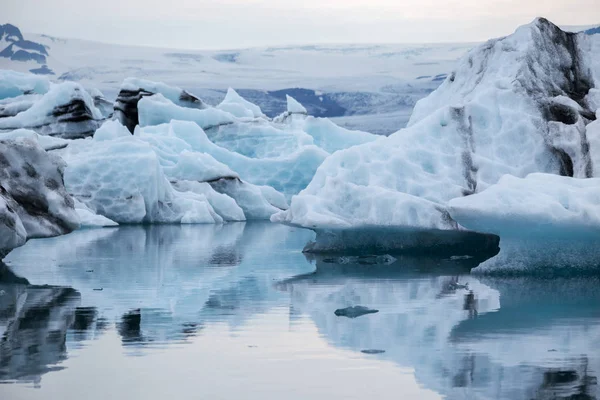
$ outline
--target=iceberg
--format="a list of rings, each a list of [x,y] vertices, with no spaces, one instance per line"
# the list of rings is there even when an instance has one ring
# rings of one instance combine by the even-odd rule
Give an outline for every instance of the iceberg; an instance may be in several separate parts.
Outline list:
[[[4,99],[16,97],[26,94],[44,94],[50,90],[50,81],[46,78],[31,74],[26,74],[8,70],[0,70],[0,99]]]
[[[177,128],[177,120],[171,124],[137,129],[133,135],[117,121],[108,121],[96,132],[93,140],[62,140],[63,145],[54,144],[52,152],[66,160],[65,185],[70,194],[83,205],[78,209],[85,226],[111,226],[115,223],[221,223],[227,221],[243,221],[247,219],[267,219],[274,213],[288,207],[284,196],[271,188],[264,188],[244,181],[226,165],[219,162],[208,154],[198,151],[185,139],[194,137],[201,129],[194,123],[180,123],[184,126]]]
[[[79,227],[79,218],[74,208],[73,200],[66,191],[63,182],[64,162],[59,158],[47,153],[37,142],[26,138],[0,140],[0,233],[2,233],[0,241],[0,258],[4,257],[10,250],[24,244],[27,239],[34,238],[50,237],[68,233]]]
[[[25,105],[23,101],[18,102],[15,106],[17,112],[11,112],[15,115],[0,119],[0,131],[8,131],[23,128],[34,130],[40,134],[71,139],[92,136],[104,119],[102,113],[95,107],[93,99],[79,84],[72,82],[64,82],[64,83],[52,85],[48,92],[31,104]]]
[[[318,166],[333,152],[359,144],[377,140],[378,136],[369,133],[344,129],[325,119],[311,117],[301,113],[287,113],[271,121],[262,115],[259,108],[245,100],[231,89],[224,102],[245,108],[245,113],[232,113],[223,107],[198,109],[182,107],[161,94],[143,97],[137,104],[140,130],[150,132],[163,129],[168,123],[174,131],[190,131],[185,134],[185,139],[195,151],[206,153],[236,172],[244,181],[261,186],[270,186],[290,197],[306,187],[312,178]],[[289,96],[290,108],[294,109],[295,100]]]
[[[229,88],[224,99],[216,108],[227,112],[239,118],[266,118],[266,116],[261,110],[259,106],[248,101],[239,95],[236,91],[231,88]]]
[[[466,228],[478,231],[495,233],[501,237],[499,254],[483,263],[473,271],[477,273],[498,274],[561,274],[582,273],[593,274],[600,271],[600,251],[597,244],[600,233],[600,178],[579,179],[548,174],[535,173],[521,179],[510,175],[503,176],[498,183],[479,193],[466,197],[453,199],[449,203],[449,211],[453,219]]]
[[[507,37],[493,40],[476,47],[461,59],[456,68],[435,92],[417,103],[408,127],[384,138],[335,152],[322,163],[309,185],[291,200],[290,208],[273,216],[272,221],[295,225],[317,230],[352,230],[367,227],[383,227],[399,230],[445,230],[456,231],[462,229],[449,211],[448,202],[478,193],[495,184],[506,174],[521,178],[535,172],[579,178],[596,177],[593,161],[598,159],[596,115],[593,111],[596,94],[592,89],[600,74],[593,57],[594,40],[588,36],[564,32],[545,19],[539,18]]]
[[[533,173],[521,179],[507,174],[501,178],[498,183],[481,192],[470,196],[452,199],[447,205],[452,218],[462,226],[474,231],[494,233],[503,237],[517,234],[548,238],[587,237],[600,235],[600,178],[581,179],[541,173]]]
[[[164,174],[157,155],[150,145],[129,135],[109,140],[70,143],[68,147],[57,152],[66,160],[68,166],[65,171],[65,185],[70,193],[94,212],[119,223],[209,223],[222,222],[222,218],[211,207],[205,196],[194,194],[190,192],[182,193],[174,190]]]
[[[202,100],[182,89],[175,87],[169,86],[163,83],[134,78],[128,78],[122,83],[114,108],[116,118],[133,133],[134,127],[139,124],[138,111],[138,103],[142,98],[156,94],[160,94],[174,103],[183,107],[196,108],[202,109],[208,107]]]

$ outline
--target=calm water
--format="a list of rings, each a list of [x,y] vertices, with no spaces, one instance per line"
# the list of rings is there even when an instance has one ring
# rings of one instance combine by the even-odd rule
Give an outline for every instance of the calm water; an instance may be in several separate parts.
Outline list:
[[[594,277],[548,279],[469,276],[470,260],[454,259],[348,257],[308,259],[300,252],[313,233],[263,222],[222,226],[158,226],[79,231],[64,237],[33,241],[10,254],[0,272],[0,399],[348,399],[600,399],[600,280]],[[357,305],[380,311],[355,318],[336,316],[334,310]]]

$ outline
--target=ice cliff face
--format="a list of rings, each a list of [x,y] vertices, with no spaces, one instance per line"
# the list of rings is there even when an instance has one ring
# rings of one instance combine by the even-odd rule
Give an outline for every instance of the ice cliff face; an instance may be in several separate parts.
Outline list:
[[[29,238],[50,237],[68,233],[79,227],[79,219],[75,211],[73,200],[66,191],[63,182],[63,170],[65,166],[64,162],[60,159],[47,153],[37,142],[26,139],[0,141],[0,234],[0,258],[5,256],[12,248],[20,246]]]
[[[455,229],[459,226],[448,211],[447,204],[449,200],[477,193],[496,183],[505,174],[521,177],[537,172],[580,178],[596,177],[594,161],[599,159],[588,125],[596,119],[597,98],[598,64],[593,58],[598,45],[591,36],[564,32],[547,20],[539,18],[507,37],[490,41],[473,49],[458,64],[456,69],[435,92],[417,104],[408,127],[382,140],[357,146],[335,153],[320,166],[308,187],[292,200],[290,210],[273,216],[272,220],[313,228],[350,228],[366,225],[405,227],[424,229]]]

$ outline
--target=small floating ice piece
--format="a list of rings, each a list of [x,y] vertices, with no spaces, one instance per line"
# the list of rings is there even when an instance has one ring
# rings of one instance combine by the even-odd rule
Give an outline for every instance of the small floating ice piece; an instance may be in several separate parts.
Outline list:
[[[336,316],[343,316],[349,318],[356,318],[368,314],[378,313],[379,310],[372,309],[362,306],[353,306],[349,307],[338,309],[334,312]]]

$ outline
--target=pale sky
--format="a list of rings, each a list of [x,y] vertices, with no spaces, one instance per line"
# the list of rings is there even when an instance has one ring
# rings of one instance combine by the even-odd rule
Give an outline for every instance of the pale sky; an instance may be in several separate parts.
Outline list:
[[[93,40],[111,43],[191,49],[237,48],[274,45],[332,43],[404,43],[433,42],[472,42],[509,34],[519,25],[530,22],[537,16],[543,16],[560,25],[585,25],[600,24],[600,0],[303,0],[296,2],[271,0],[0,0],[1,23],[10,22],[20,27],[24,32],[43,33],[55,36]]]

